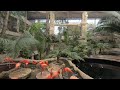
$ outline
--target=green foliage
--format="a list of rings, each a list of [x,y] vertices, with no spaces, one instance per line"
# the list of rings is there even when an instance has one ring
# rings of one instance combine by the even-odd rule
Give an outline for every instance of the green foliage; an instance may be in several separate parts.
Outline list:
[[[70,51],[70,49],[66,48],[68,49],[60,50],[55,50],[51,51],[47,57],[45,58],[51,58],[58,57],[58,60],[60,56],[61,57],[71,58],[71,60],[79,60],[77,61],[82,60],[84,61],[83,58],[81,58],[78,54],[78,53]]]
[[[26,11],[10,11],[10,13],[21,18],[21,16],[27,17],[26,16]]]
[[[34,34],[32,33],[35,33],[39,31],[41,32],[45,32],[46,27],[45,29],[46,26],[45,25],[47,24],[43,23],[37,22],[39,23],[33,23],[29,30],[32,35]]]
[[[67,31],[68,30],[65,30],[63,31],[64,41],[66,45],[69,43],[69,37]]]
[[[33,53],[32,49],[31,49],[27,47],[28,48],[25,48],[21,49],[21,51],[20,56],[24,58],[30,58]]]
[[[95,30],[98,31],[104,31],[105,30],[112,33],[115,32],[120,32],[120,28],[119,23],[120,25],[120,19],[117,17],[112,16],[110,17],[105,17],[100,20],[98,24],[98,25]]]
[[[71,30],[71,31],[67,29],[69,28],[64,28],[63,32],[62,32],[58,35],[61,35],[57,38],[59,38],[59,43],[56,44],[58,44],[58,48],[57,46],[56,50],[54,50],[51,52],[50,53],[47,57],[63,57],[72,58],[72,60],[79,60],[77,61],[82,60],[83,60],[83,59],[85,55],[84,55],[86,51],[84,49],[84,53],[82,49],[80,52],[80,48],[84,48],[83,47],[79,47],[77,46],[81,43],[79,42],[80,34],[79,35],[80,31],[75,29],[75,31]],[[63,38],[65,39],[61,40],[61,36],[65,37]]]
[[[109,36],[109,38],[102,40],[104,43],[108,43],[114,48],[115,47],[119,48],[118,47],[119,42],[115,42],[117,41],[115,40],[119,38],[115,36],[118,35],[119,37],[120,29],[120,25],[119,27],[120,21],[120,14],[117,12],[111,12],[112,16],[108,17],[104,17],[98,22],[98,26],[95,28],[94,32],[98,34],[95,35],[99,34],[102,36],[100,37],[105,36]]]
[[[46,48],[49,44],[50,40],[49,36],[45,35],[45,24],[43,23],[36,23],[32,25],[31,28],[30,27],[28,31],[24,31],[22,35],[16,39],[12,41],[9,43],[7,43],[6,50],[7,54],[10,56],[15,58],[15,57],[19,56],[20,51],[23,51],[24,56],[23,54],[23,56],[27,58],[30,57],[31,53],[33,53],[33,52],[36,47],[39,53],[40,54],[44,53]],[[4,44],[0,46],[2,47],[2,49],[4,45],[5,47],[5,43],[0,43],[0,44]],[[1,39],[0,42],[3,42]]]
[[[9,47],[9,45],[12,41],[12,40],[1,38],[0,39],[0,52],[2,52],[6,51],[7,47]]]
[[[106,40],[100,41],[102,40],[97,40],[99,39],[95,38],[96,32],[90,31],[87,33],[87,42],[88,52],[89,54],[93,54],[94,53],[95,55],[98,50],[100,55],[101,54],[105,51],[103,50],[106,50],[111,48],[111,47],[110,43],[106,42]],[[103,36],[103,33],[101,32],[99,32],[100,35],[102,33]],[[105,35],[106,35],[106,34],[105,33]]]
[[[7,49],[8,51],[8,55],[9,55],[15,58],[16,57],[18,56],[20,51],[23,49],[27,48],[28,49],[32,49],[34,47],[38,47],[36,46],[40,43],[35,39],[34,38],[28,31],[25,31],[23,35],[22,35],[17,39],[13,41]]]
[[[35,39],[39,41],[39,45],[38,43],[37,48],[40,54],[44,53],[46,48],[48,47],[50,43],[50,39],[48,35],[45,34],[45,28],[46,30],[45,26],[46,27],[44,23],[34,23],[29,30],[29,32],[33,35]]]

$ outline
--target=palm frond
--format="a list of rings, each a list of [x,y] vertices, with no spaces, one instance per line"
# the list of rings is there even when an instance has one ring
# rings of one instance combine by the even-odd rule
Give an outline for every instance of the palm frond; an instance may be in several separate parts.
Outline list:
[[[120,14],[117,12],[112,11],[107,13],[111,13],[113,15],[108,17],[103,17],[98,23],[97,28],[96,26],[95,31],[99,31],[97,32],[101,31],[104,31],[105,30],[112,33],[115,32],[120,32]]]

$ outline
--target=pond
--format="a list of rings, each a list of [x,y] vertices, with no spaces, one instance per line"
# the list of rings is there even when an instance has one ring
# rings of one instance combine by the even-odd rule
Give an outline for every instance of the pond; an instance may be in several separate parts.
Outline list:
[[[120,63],[118,62],[106,60],[103,60],[99,59],[101,60],[97,59],[85,59],[85,62],[78,62],[74,60],[73,63],[76,64],[77,67],[85,73],[92,77],[96,79],[120,79]]]

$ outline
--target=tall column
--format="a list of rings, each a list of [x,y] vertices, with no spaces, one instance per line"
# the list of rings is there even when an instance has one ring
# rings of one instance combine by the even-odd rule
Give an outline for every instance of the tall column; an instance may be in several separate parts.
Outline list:
[[[85,10],[82,14],[81,29],[82,29],[82,37],[85,41],[86,40],[86,36],[87,28],[87,23],[88,15],[86,11]]]
[[[49,35],[52,35],[50,36],[54,35],[54,30],[55,28],[54,26],[55,22],[54,24],[55,18],[55,16],[53,11],[50,11],[50,24]],[[55,49],[54,48],[54,44],[51,44],[50,49],[51,50]]]
[[[49,34],[52,35],[54,34],[54,29],[55,27],[54,26],[55,16],[53,11],[50,11],[50,27]]]

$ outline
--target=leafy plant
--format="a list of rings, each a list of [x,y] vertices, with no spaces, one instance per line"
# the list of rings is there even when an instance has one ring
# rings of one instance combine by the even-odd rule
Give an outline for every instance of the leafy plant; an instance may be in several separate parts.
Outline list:
[[[119,23],[120,25],[120,19],[117,17],[112,16],[110,17],[105,17],[100,20],[97,27],[94,29],[98,31],[100,30],[101,31],[105,30],[111,32],[111,33],[116,32],[120,32],[120,28]]]
[[[68,49],[63,49],[65,50],[60,51],[62,50],[55,50],[51,51],[49,55],[48,54],[47,58],[57,57],[57,59],[58,61],[60,57],[72,58],[70,59],[73,60],[79,60],[77,61],[82,60],[84,59],[80,57],[76,52],[72,52]]]
[[[17,39],[12,42],[8,48],[7,47],[8,53],[7,51],[8,55],[9,55],[15,58],[16,57],[20,54],[19,53],[21,50],[26,48],[31,49],[33,47],[38,47],[36,46],[40,43],[35,39],[34,38],[28,31],[25,31],[23,35],[22,35]]]
[[[83,60],[84,57],[83,54],[85,52],[81,51],[81,53],[77,50],[79,49],[75,50],[74,47],[78,48],[76,46],[80,44],[79,39],[80,34],[79,36],[78,33],[79,31],[76,30],[72,32],[69,32],[71,31],[66,28],[64,28],[63,32],[60,33],[58,39],[59,37],[59,42],[57,43],[58,47],[54,50],[51,52],[50,53],[47,57],[57,57],[58,61],[59,59],[59,57],[64,57],[71,58],[73,60],[79,60],[77,61],[82,60]],[[62,40],[61,38],[63,35],[64,39]]]
[[[0,38],[0,52],[2,53],[6,51],[7,47],[9,47],[10,43],[12,43],[12,40],[7,39],[3,38]]]
[[[51,37],[45,33],[46,28],[44,27],[46,27],[44,23],[34,23],[29,30],[29,32],[33,35],[35,39],[39,41],[40,44],[37,46],[37,48],[41,59],[43,57],[41,56],[43,52],[44,54],[45,52],[47,47],[49,47],[51,43],[51,38],[53,37]]]

